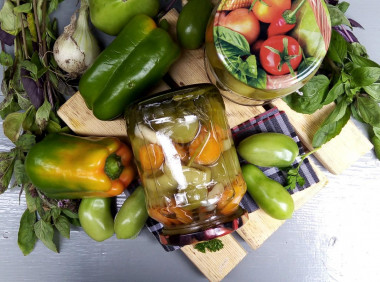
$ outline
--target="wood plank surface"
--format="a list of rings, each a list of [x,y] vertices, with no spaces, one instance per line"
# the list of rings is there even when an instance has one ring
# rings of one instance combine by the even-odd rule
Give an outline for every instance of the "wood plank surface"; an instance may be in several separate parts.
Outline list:
[[[359,130],[352,121],[349,121],[339,135],[324,145],[314,155],[321,163],[326,168],[333,174],[340,174],[354,163],[362,156],[370,151],[374,147],[371,143]],[[294,111],[282,100],[278,99],[271,103],[281,110],[285,111],[290,121],[294,126],[297,134],[302,142],[310,151],[314,149],[312,145],[312,140],[315,133],[323,122],[326,117],[331,113],[335,106],[333,103],[324,107],[311,115],[301,114]]]

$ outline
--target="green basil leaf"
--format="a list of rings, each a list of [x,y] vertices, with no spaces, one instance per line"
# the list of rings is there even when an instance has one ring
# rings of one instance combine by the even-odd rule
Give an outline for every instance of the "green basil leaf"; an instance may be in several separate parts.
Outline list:
[[[332,33],[330,46],[327,53],[327,57],[337,63],[343,64],[344,60],[347,56],[347,44],[348,44],[344,38],[339,33],[334,30],[333,29]]]
[[[266,89],[267,85],[267,74],[263,69],[259,68],[257,70],[257,76],[256,78],[250,77],[248,77],[248,82],[247,80],[248,85],[249,85],[255,88]]]
[[[20,223],[18,234],[18,245],[21,251],[23,252],[24,256],[28,255],[29,253],[33,251],[37,238],[34,231],[34,225],[36,221],[36,214],[35,212],[31,212],[27,209],[26,209],[21,218]]]
[[[81,225],[79,219],[77,219],[69,218],[69,220],[70,224],[77,227],[81,227]]]
[[[26,173],[24,163],[19,159],[18,159],[15,161],[14,168],[15,184],[18,185],[23,185],[28,183],[29,181],[29,179]]]
[[[372,85],[374,83],[379,80],[380,76],[380,68],[376,67],[359,67],[361,68],[356,68],[351,72],[352,78],[352,83],[354,86],[361,87]]]
[[[16,142],[20,135],[21,135],[23,128],[23,123],[25,119],[25,115],[24,113],[20,113],[16,112],[18,113],[12,113],[8,114],[3,122],[4,135],[13,142]]]
[[[342,2],[337,5],[338,9],[344,13],[347,11],[350,5],[348,2],[342,1],[344,2]]]
[[[75,213],[72,211],[68,209],[62,209],[62,212],[68,217],[74,219],[78,219],[79,217],[77,213]]]
[[[366,86],[363,87],[367,94],[369,94],[376,102],[380,102],[380,83],[373,83],[372,85]]]
[[[54,242],[53,243],[54,230],[51,224],[42,220],[40,220],[34,224],[34,227],[35,233],[38,239],[42,241],[46,247],[55,252],[58,253],[57,247],[56,246]]]
[[[365,123],[363,119],[361,117],[357,110],[356,105],[355,103],[351,103],[351,107],[350,105],[352,115],[354,118],[360,122]]]
[[[380,161],[380,138],[376,136],[375,136],[371,138],[372,143],[373,143],[376,156]]]
[[[30,186],[25,189],[25,193],[26,201],[28,209],[30,212],[34,212],[38,210],[38,209],[41,205],[41,200],[38,196],[34,197],[31,195],[30,190]]]
[[[380,127],[380,107],[378,103],[371,98],[360,96],[357,99],[357,105],[358,111],[360,115],[364,121],[365,122],[375,127]]]
[[[380,65],[373,61],[367,58],[353,54],[350,54],[351,59],[354,64],[358,67],[375,67],[379,68],[380,66]]]
[[[9,97],[11,98],[5,98],[0,104],[0,117],[4,120],[8,114],[19,111],[21,109],[17,102],[15,100],[14,102],[14,97],[13,95]]]
[[[29,13],[32,9],[32,3],[26,3],[15,7],[13,10],[15,13]]]
[[[343,118],[347,111],[348,105],[345,100],[342,99],[336,106],[335,108],[330,114],[324,121],[322,125],[323,126],[332,123],[336,122]]]
[[[6,32],[15,36],[18,34],[21,29],[21,23],[18,17],[13,13],[14,6],[10,0],[5,0],[2,8],[0,12],[0,17],[1,29]]]
[[[36,78],[37,76],[38,69],[37,65],[31,62],[32,61],[24,60],[21,64],[22,67],[30,72],[33,78]]]
[[[11,55],[3,51],[0,54],[0,64],[6,67],[12,66],[13,64],[13,59]]]
[[[349,108],[346,105],[346,111],[344,115],[341,119],[337,120],[335,119],[341,115],[333,112],[336,111],[340,113],[341,109],[335,109],[326,120],[335,120],[337,121],[335,121],[330,123],[326,123],[324,122],[323,124],[314,135],[312,144],[314,148],[317,148],[321,146],[329,141],[333,138],[340,134],[341,131],[345,125],[346,125],[350,118],[351,113]],[[330,116],[334,116],[331,119]]]
[[[32,105],[29,99],[27,96],[26,92],[21,92],[23,93],[18,92],[16,93],[17,97],[18,104],[22,110],[26,110]]]
[[[328,4],[327,5],[331,20],[331,24],[334,28],[334,26],[343,25],[341,24],[351,27],[351,25],[349,21],[342,10],[339,9],[339,7]]]
[[[366,50],[365,46],[364,46],[357,42],[353,42],[355,43],[348,44],[348,52],[357,56],[362,57],[368,58],[367,50]]]
[[[0,161],[1,161],[0,170],[0,194],[4,193],[7,190],[13,174],[14,168],[15,158],[14,154],[10,153],[4,153],[0,155],[1,156]]]
[[[47,99],[46,98],[42,106],[37,110],[36,115],[36,122],[40,129],[43,130],[44,130],[47,125],[49,118],[50,113],[52,108],[51,105]]]
[[[59,215],[54,221],[54,224],[57,229],[64,237],[69,239],[70,237],[70,223],[68,219],[64,216]],[[54,220],[54,217],[53,218]]]
[[[340,79],[330,90],[327,95],[324,101],[323,100],[323,105],[327,105],[333,102],[334,101],[345,92],[344,85],[342,81]]]
[[[380,127],[373,127],[373,131],[375,136],[379,138],[380,138]]]
[[[29,151],[36,143],[36,136],[32,134],[28,133],[26,133],[19,137],[19,138],[15,143],[16,146],[20,149],[26,152],[27,151]]]
[[[232,58],[240,56],[250,55],[250,46],[248,42],[243,35],[229,29],[221,26],[216,26],[218,27],[214,27],[214,38],[218,38],[216,45],[216,49],[227,58]]]
[[[303,86],[300,90],[303,94],[302,96],[297,93],[294,93],[283,98],[284,101],[294,110],[301,113],[308,114],[312,114],[323,106],[322,102],[327,93],[330,81],[326,76],[322,75],[317,75],[312,78],[307,84]]]

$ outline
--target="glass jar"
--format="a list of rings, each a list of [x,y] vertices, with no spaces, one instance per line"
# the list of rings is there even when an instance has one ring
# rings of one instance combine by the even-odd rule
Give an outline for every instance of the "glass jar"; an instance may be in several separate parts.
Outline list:
[[[220,91],[226,98],[243,105],[262,105],[272,100],[292,93],[300,89],[304,85],[315,75],[327,52],[330,43],[331,31],[331,23],[327,8],[323,0],[293,0],[271,1],[270,5],[266,5],[265,1],[256,1],[251,8],[253,1],[241,0],[221,0],[216,6],[209,21],[206,33],[205,66],[210,81],[218,87]],[[286,20],[293,23],[287,25]]]
[[[175,91],[169,91],[136,103],[130,107],[126,115],[128,132],[140,177],[145,191],[147,208],[150,216],[164,225],[160,238],[163,244],[181,246],[211,239],[228,234],[240,227],[248,219],[246,211],[241,208],[239,204],[246,191],[246,184],[243,179],[239,162],[225,114],[223,100],[217,88],[210,84],[189,86]]]

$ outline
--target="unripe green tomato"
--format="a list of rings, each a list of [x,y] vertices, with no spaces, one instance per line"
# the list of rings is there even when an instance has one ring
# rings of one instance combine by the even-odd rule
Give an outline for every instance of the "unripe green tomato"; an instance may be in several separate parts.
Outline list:
[[[114,229],[115,229],[116,237],[119,239],[131,239],[135,238],[143,227],[148,217],[145,201],[145,196],[143,188],[140,185],[132,194],[130,197],[128,197],[117,214],[115,218]]]
[[[204,41],[205,37],[206,28],[213,6],[210,0],[190,0],[183,8],[179,16],[177,23],[177,37],[179,42],[181,46],[187,49],[196,49],[201,47]]]
[[[243,177],[247,184],[247,191],[262,210],[264,210],[267,214],[276,219],[282,220],[286,219],[291,218],[294,210],[294,203],[293,199],[286,189],[279,183],[267,177],[260,169],[253,165],[249,164],[242,167]]]
[[[111,237],[114,233],[114,229],[113,218],[111,212],[111,198],[86,198],[81,200],[78,213],[80,222],[83,229],[87,234],[90,237],[96,241],[100,242],[105,240]]]
[[[260,134],[255,134],[241,141],[237,149],[240,156],[249,162],[255,165],[265,167],[290,167],[299,153],[299,149],[295,141],[290,137],[286,135],[278,133],[258,133]]]

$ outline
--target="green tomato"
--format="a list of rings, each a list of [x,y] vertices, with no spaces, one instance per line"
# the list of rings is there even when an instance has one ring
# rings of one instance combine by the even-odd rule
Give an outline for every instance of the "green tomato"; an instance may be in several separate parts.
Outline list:
[[[179,143],[188,143],[192,141],[194,139],[198,132],[199,128],[199,122],[197,117],[193,115],[189,115],[182,118],[177,118],[172,125],[168,126],[165,130],[168,134],[173,140],[174,142]]]
[[[260,134],[255,134],[241,141],[237,149],[240,156],[249,162],[255,165],[265,167],[289,167],[295,160],[299,152],[299,149],[295,141],[290,137],[286,135],[278,133],[258,133]]]
[[[177,23],[177,34],[178,40],[183,47],[187,49],[196,49],[202,46],[205,38],[206,27],[211,13],[213,8],[213,6],[210,0],[191,0],[184,6],[179,16]]]
[[[114,233],[114,225],[113,218],[111,212],[111,198],[86,198],[81,200],[78,213],[80,222],[83,229],[87,235],[96,241],[100,242],[105,240],[111,237]]]
[[[106,0],[108,1],[100,0],[89,0],[90,14],[91,21],[96,28],[108,34],[116,36],[120,31],[127,23],[131,18],[138,14],[145,14],[152,17],[158,13],[159,5],[159,0]]]
[[[132,194],[130,197],[128,197],[117,214],[115,218],[114,229],[115,229],[116,237],[119,239],[131,239],[135,238],[143,227],[148,217],[145,201],[145,196],[143,188],[140,185]]]
[[[247,191],[262,210],[264,210],[267,214],[276,219],[282,220],[286,219],[291,218],[294,210],[294,203],[293,199],[287,191],[282,185],[275,181],[269,178],[258,168],[253,165],[249,164],[242,167],[243,177],[247,184]]]
[[[211,171],[212,178],[215,182],[224,184],[224,185],[229,183],[233,181],[240,171],[240,165],[235,148],[236,147],[231,147],[230,149],[224,152],[223,153],[221,157],[216,164],[210,167]]]

